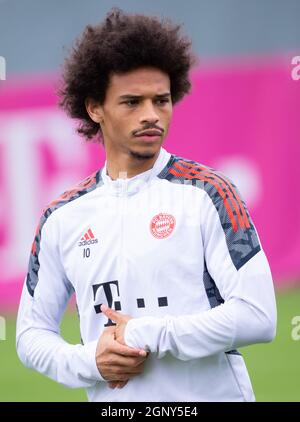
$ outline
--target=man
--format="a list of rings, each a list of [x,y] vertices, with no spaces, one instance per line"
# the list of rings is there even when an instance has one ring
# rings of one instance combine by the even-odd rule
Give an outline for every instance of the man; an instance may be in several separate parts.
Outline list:
[[[17,332],[17,351],[24,364],[70,387],[86,387],[90,401],[252,401],[254,397],[245,364],[237,348],[254,343],[271,341],[275,335],[276,311],[272,278],[267,260],[246,207],[233,183],[219,172],[197,162],[172,155],[162,147],[172,116],[172,108],[190,89],[188,74],[194,60],[190,50],[190,42],[169,22],[138,15],[127,15],[119,10],[112,10],[101,25],[87,28],[67,62],[64,74],[64,86],[60,93],[62,106],[71,116],[82,121],[78,131],[88,139],[95,137],[103,142],[106,154],[104,167],[50,204],[43,213],[32,248],[28,272],[19,310]],[[82,341],[81,345],[69,345],[59,336],[59,325],[69,298],[76,292]]]

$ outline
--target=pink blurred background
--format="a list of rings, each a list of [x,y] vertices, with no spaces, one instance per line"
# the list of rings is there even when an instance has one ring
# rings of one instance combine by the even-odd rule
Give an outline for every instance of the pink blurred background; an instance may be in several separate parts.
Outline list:
[[[300,151],[300,82],[291,78],[291,61],[283,55],[264,60],[260,59],[208,62],[193,72],[193,92],[176,107],[169,135],[164,145],[168,151],[221,170],[235,182],[244,197],[270,263],[275,282],[277,287],[298,283],[300,279],[300,200],[299,191],[300,169],[299,165]],[[36,225],[43,207],[52,199],[103,165],[105,158],[103,146],[87,143],[76,135],[75,124],[59,110],[55,96],[58,80],[56,74],[45,74],[37,77],[16,77],[1,84],[0,99],[0,285],[0,307],[16,307],[25,275],[30,248]]]

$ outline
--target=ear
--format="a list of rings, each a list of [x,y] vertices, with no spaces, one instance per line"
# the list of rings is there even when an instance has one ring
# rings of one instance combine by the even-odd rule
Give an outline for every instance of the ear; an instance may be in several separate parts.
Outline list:
[[[103,121],[103,108],[100,104],[100,103],[93,99],[89,97],[85,100],[85,105],[87,112],[92,120],[97,123],[101,124]]]

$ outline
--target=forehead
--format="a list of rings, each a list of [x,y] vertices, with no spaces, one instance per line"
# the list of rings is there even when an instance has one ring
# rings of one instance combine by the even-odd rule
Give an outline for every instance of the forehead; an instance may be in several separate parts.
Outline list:
[[[112,74],[107,91],[107,95],[118,96],[128,94],[142,95],[153,94],[159,94],[167,92],[170,90],[170,80],[169,75],[156,68],[140,68],[121,74]]]

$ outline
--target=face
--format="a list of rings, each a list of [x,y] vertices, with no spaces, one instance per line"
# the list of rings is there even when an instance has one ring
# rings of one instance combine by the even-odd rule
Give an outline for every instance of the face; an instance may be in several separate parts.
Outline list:
[[[170,80],[167,74],[155,68],[141,68],[122,74],[114,74],[111,76],[104,104],[100,105],[96,103],[88,102],[86,104],[90,117],[101,125],[106,153],[113,155],[124,154],[137,158],[151,158],[158,154],[161,146],[167,134],[172,114],[172,104],[170,90]]]

